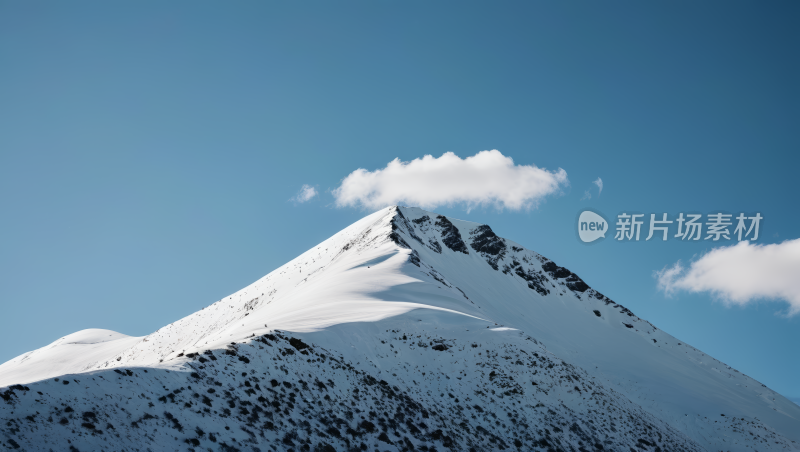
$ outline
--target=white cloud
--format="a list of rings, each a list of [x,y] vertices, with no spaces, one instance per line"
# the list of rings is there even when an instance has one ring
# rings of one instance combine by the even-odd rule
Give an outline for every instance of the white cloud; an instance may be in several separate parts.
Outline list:
[[[364,169],[359,169],[349,174],[333,192],[338,207],[361,205],[366,208],[378,208],[400,203],[426,208],[463,203],[470,209],[482,205],[491,205],[512,210],[528,209],[534,207],[546,196],[559,192],[561,187],[569,184],[566,172],[562,169],[551,171],[530,165],[515,165],[512,159],[495,150],[480,152],[473,156],[462,159],[450,151],[437,158],[430,155],[407,162],[394,159],[385,168],[370,172]]]
[[[800,247],[800,238],[776,244],[764,245],[756,245],[743,241],[731,246],[717,248],[700,257],[687,268],[682,265],[680,261],[653,274],[657,279],[659,289],[670,295],[679,290],[694,292],[709,292],[729,305],[745,305],[760,299],[777,299],[786,301],[789,305],[788,315],[792,316],[800,313]]]
[[[598,195],[599,197],[602,192],[603,186],[603,182],[601,178],[599,176],[596,181],[592,181],[592,184],[596,185],[598,189]],[[583,201],[584,200],[588,200],[592,198],[591,187],[585,191],[583,197],[579,200]]]
[[[291,199],[295,201],[301,203],[306,202],[310,200],[315,197],[318,193],[315,187],[305,184],[301,188],[301,189],[296,196]]]
[[[598,176],[597,180],[593,181],[593,185],[594,183],[598,188],[599,189],[598,196],[602,193],[603,186],[603,182],[601,178],[599,177]]]

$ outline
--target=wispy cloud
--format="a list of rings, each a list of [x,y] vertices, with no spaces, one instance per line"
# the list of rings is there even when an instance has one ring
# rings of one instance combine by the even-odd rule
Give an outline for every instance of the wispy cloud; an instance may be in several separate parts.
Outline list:
[[[598,187],[599,193],[598,191],[598,196],[602,193],[603,187],[603,182],[601,178],[599,177],[592,183],[594,184]]]
[[[703,255],[686,267],[679,261],[654,273],[659,289],[669,296],[680,290],[692,292],[709,292],[728,305],[745,305],[761,299],[783,300],[789,304],[788,316],[793,316],[800,312],[800,238],[776,244],[756,245],[743,241],[731,246],[717,248]]]
[[[518,210],[534,208],[544,197],[558,192],[569,183],[566,172],[562,169],[550,171],[531,165],[515,165],[512,159],[495,150],[480,152],[473,156],[462,159],[450,151],[437,158],[429,155],[407,162],[394,159],[385,168],[372,171],[359,169],[349,174],[333,192],[338,207],[357,206],[368,208],[378,208],[399,203],[404,203],[425,208],[434,208],[441,205],[465,204],[468,209],[483,205],[492,205],[502,209]]]
[[[292,200],[299,203],[303,203],[308,201],[315,197],[318,193],[315,187],[305,184],[304,184],[299,191],[296,196],[292,198]]]
[[[596,185],[598,189],[598,195],[599,197],[602,192],[603,186],[603,182],[601,178],[599,177],[594,181],[592,181],[592,184]],[[584,195],[581,199],[581,201],[590,199],[592,198],[591,187],[590,188],[590,189],[585,190]]]

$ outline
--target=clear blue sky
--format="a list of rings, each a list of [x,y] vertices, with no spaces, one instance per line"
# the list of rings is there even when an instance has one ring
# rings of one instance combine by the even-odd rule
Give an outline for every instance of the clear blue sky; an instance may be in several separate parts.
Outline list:
[[[761,212],[761,244],[800,238],[797,175],[800,145],[800,4],[793,2],[264,2],[4,2],[0,9],[0,363],[82,328],[107,328],[131,335],[145,335],[250,283],[368,213],[354,208],[335,209],[330,191],[355,168],[379,169],[396,157],[406,160],[452,151],[462,157],[496,148],[520,164],[566,170],[572,186],[530,213],[442,207],[438,212],[491,225],[499,235],[515,240],[576,272],[588,283],[662,329],[791,397],[800,397],[800,318],[775,315],[787,306],[777,301],[730,309],[706,294],[666,297],[657,290],[653,271],[711,248],[710,241],[578,244],[573,224],[580,209],[590,207],[612,216],[627,209],[645,212]],[[315,185],[322,194],[305,204],[289,202],[303,184]],[[601,196],[580,200],[598,176],[606,183]]]

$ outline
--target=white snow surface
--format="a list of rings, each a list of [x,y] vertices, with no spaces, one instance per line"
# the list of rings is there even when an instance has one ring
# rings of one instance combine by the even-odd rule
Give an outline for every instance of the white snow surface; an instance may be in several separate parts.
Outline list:
[[[686,450],[800,450],[800,407],[758,382],[664,332],[589,287],[574,274],[514,242],[497,237],[485,225],[449,218],[415,208],[391,206],[369,215],[242,290],[144,337],[132,337],[106,330],[83,330],[0,365],[0,389],[14,385],[37,385],[57,391],[78,391],[77,385],[54,385],[53,378],[70,374],[75,381],[99,378],[114,369],[152,369],[148,377],[196,372],[223,375],[214,362],[199,366],[189,355],[247,345],[265,349],[254,340],[279,330],[325,348],[328,354],[416,395],[420,388],[446,384],[450,388],[419,393],[420,397],[442,396],[441,405],[479,397],[477,388],[493,378],[485,371],[489,358],[497,360],[496,371],[518,383],[528,402],[491,401],[522,409],[530,419],[541,419],[533,408],[546,405],[565,417],[602,412],[608,402],[659,431]],[[528,371],[514,370],[512,353],[560,363],[594,389],[591,397],[551,371],[528,362]],[[609,422],[608,441],[627,441],[613,433],[614,420],[600,417],[596,423]],[[449,344],[443,352],[431,352],[434,343]],[[0,419],[10,418],[13,412],[4,412],[0,400]],[[265,366],[289,357],[275,355]],[[53,395],[63,405],[69,394]],[[656,450],[646,443],[637,445],[643,450]],[[459,382],[444,382],[457,374]],[[153,445],[162,442],[154,432]],[[245,364],[233,361],[231,368]]]
[[[66,374],[79,373],[93,369],[113,356],[131,347],[142,338],[128,336],[110,330],[98,329],[86,329],[61,338],[46,346],[19,356],[5,363],[0,366],[0,387],[18,383],[26,383]]]

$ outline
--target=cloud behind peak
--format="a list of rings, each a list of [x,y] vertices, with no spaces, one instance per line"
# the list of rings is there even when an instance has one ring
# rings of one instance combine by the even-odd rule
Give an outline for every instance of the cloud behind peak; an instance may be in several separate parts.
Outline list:
[[[464,204],[469,209],[480,206],[494,206],[500,209],[525,210],[536,207],[544,197],[560,192],[561,188],[569,184],[566,172],[561,168],[551,171],[531,165],[515,165],[513,159],[496,150],[480,152],[473,156],[462,159],[452,152],[448,152],[437,158],[429,155],[407,162],[396,159],[388,163],[385,168],[372,171],[357,169],[344,178],[340,186],[333,190],[336,207],[361,207],[373,209],[401,203],[432,209],[442,205]]]

